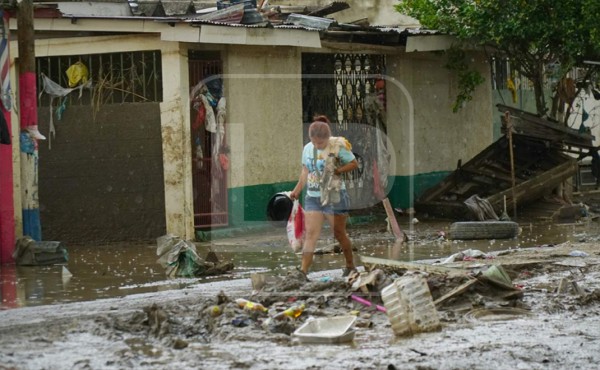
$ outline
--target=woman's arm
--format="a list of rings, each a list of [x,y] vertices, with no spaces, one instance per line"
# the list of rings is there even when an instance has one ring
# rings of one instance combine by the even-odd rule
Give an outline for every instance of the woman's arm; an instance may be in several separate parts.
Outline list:
[[[298,199],[307,180],[308,174],[308,168],[304,165],[303,164],[302,170],[300,174],[299,179],[297,184],[291,193],[290,198],[293,200]]]
[[[340,175],[343,173],[349,172],[354,170],[358,168],[358,163],[356,159],[355,159],[350,162],[343,165],[335,169],[334,172],[336,175]]]

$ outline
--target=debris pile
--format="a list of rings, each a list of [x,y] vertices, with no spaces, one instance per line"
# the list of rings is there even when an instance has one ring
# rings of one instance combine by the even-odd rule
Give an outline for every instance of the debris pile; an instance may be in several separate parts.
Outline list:
[[[424,332],[444,330],[451,323],[475,323],[493,320],[507,320],[536,314],[536,307],[552,312],[569,309],[573,306],[591,305],[600,301],[600,289],[595,285],[585,285],[583,275],[587,274],[594,279],[600,276],[600,260],[590,254],[574,253],[570,245],[559,245],[533,249],[555,252],[546,254],[554,259],[548,262],[532,258],[506,258],[500,264],[499,257],[468,250],[460,253],[464,258],[443,265],[389,260],[360,256],[364,270],[345,277],[335,274],[309,278],[294,268],[282,276],[265,273],[255,273],[252,277],[252,290],[246,295],[228,296],[223,290],[213,299],[201,299],[191,306],[174,305],[166,307],[151,305],[129,319],[115,323],[121,330],[157,339],[173,348],[186,348],[188,340],[201,340],[205,343],[223,341],[256,341],[258,337],[263,341],[332,344],[372,337],[405,337]],[[565,271],[558,281],[547,281],[548,271]],[[523,251],[514,251],[508,254],[524,254]],[[556,261],[557,255],[565,259]],[[508,257],[506,253],[497,254]]]
[[[159,258],[157,262],[165,268],[167,276],[172,277],[194,277],[216,275],[224,274],[232,270],[234,266],[231,262],[221,262],[212,250],[208,249],[205,258],[200,257],[196,246],[193,242],[183,240],[177,236],[170,234],[157,238],[157,254]]]
[[[13,255],[17,265],[30,266],[37,266],[58,264],[62,264],[68,262],[68,252],[63,243],[56,241],[36,241],[28,236],[24,236],[16,241],[15,249]]]

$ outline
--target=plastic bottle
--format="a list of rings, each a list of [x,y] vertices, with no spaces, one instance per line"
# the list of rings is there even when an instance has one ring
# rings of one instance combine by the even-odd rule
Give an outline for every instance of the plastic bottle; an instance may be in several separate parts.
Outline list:
[[[281,320],[287,317],[294,319],[298,318],[302,313],[306,305],[302,304],[298,304],[300,305],[294,305],[287,309],[275,315],[274,318],[278,320]]]
[[[239,307],[249,311],[256,311],[265,312],[268,310],[262,304],[253,302],[242,298],[238,298],[235,302]]]

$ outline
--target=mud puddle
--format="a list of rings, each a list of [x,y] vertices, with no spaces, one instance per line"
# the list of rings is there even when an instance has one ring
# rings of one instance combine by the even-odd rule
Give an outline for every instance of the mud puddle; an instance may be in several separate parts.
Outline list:
[[[199,283],[248,277],[252,272],[267,271],[279,274],[299,264],[300,257],[288,249],[285,229],[273,229],[264,233],[217,240],[201,244],[209,244],[221,260],[232,261],[235,266],[233,273],[215,277],[184,279],[167,279],[163,268],[156,263],[156,244],[142,243],[99,246],[67,246],[70,261],[64,266],[30,267],[0,266],[0,281],[1,309],[120,297],[135,294],[184,288]],[[349,232],[354,244],[356,254],[405,261],[439,258],[467,249],[477,249],[485,252],[499,250],[557,244],[566,241],[593,241],[599,230],[597,222],[563,225],[522,223],[522,234],[513,240],[450,241],[442,237],[451,224],[447,222],[421,222],[415,225],[409,224],[400,225],[410,237],[410,242],[403,246],[396,245],[392,236],[381,223],[349,226]],[[334,240],[326,228],[318,246],[323,253],[315,257],[313,271],[331,270],[343,267],[343,260],[338,254],[330,253]]]

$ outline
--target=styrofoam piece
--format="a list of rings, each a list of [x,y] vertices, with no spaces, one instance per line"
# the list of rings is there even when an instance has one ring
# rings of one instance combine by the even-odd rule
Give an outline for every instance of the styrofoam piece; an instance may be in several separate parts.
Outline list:
[[[337,317],[313,319],[305,323],[293,333],[294,336],[300,339],[300,341],[310,343],[340,343],[352,341],[354,337],[355,331],[351,329],[357,318],[356,316],[337,316]]]
[[[382,290],[382,299],[387,310],[387,314],[395,334],[399,336],[405,336],[414,334],[420,332],[425,332],[438,330],[440,326],[439,316],[434,304],[425,278],[417,275],[407,275],[397,279],[390,285]]]

